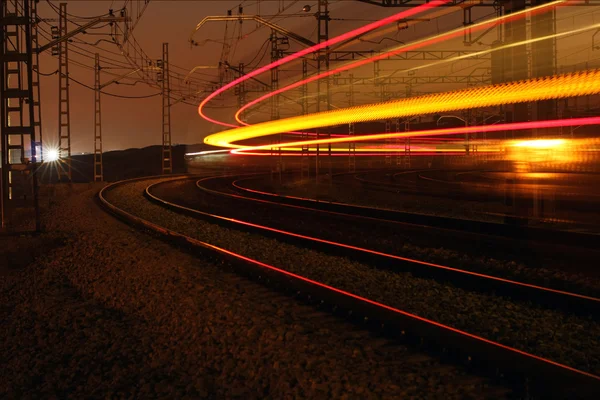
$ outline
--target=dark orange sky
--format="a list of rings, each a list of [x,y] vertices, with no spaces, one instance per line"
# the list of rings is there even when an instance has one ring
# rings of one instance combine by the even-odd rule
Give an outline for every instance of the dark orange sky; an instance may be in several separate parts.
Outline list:
[[[202,18],[209,15],[225,15],[230,8],[237,15],[239,1],[171,0],[167,1],[152,0],[134,32],[135,37],[149,56],[160,59],[162,42],[169,42],[171,63],[190,69],[196,65],[217,65],[221,52],[221,43],[208,42],[200,47],[190,48],[188,40],[191,31]],[[121,99],[102,96],[102,119],[105,150],[144,146],[160,143],[161,115],[161,102],[159,96],[147,99]],[[71,105],[71,131],[73,152],[91,151],[93,143],[93,92],[72,82],[70,87]],[[396,9],[387,9],[351,1],[331,1],[330,10],[331,15],[330,32],[332,36],[365,24],[370,21],[400,11]],[[273,1],[261,0],[260,6],[261,15],[272,15],[287,7],[285,14],[296,14],[300,16],[285,18],[277,23],[316,42],[316,19],[300,11],[305,4],[311,5],[316,11],[316,1]],[[174,143],[198,143],[207,134],[220,129],[205,122],[198,116],[195,107],[179,104],[172,107],[172,134]],[[44,139],[46,145],[57,140],[57,95],[58,81],[56,75],[42,78],[42,100]],[[239,41],[231,58],[232,64],[251,60],[269,35],[270,30],[264,27]],[[68,13],[79,16],[93,16],[106,13],[111,5],[115,12],[123,5],[123,0],[108,1],[68,0]],[[130,96],[136,96],[152,94],[158,91],[140,84],[133,86],[113,86],[106,88],[106,92]],[[211,23],[202,28],[195,37],[200,41],[205,39],[224,40],[225,23]],[[69,76],[93,87],[93,71],[71,64]],[[57,59],[46,54],[41,57],[41,72],[50,73],[57,69]],[[39,13],[42,18],[58,18],[56,13],[46,2],[40,1]],[[257,10],[257,1],[246,1],[243,9],[245,14],[255,14]],[[234,109],[211,109],[212,116],[228,118]],[[71,59],[92,66],[94,60],[70,52]],[[254,30],[256,23],[244,21],[243,34]],[[94,42],[99,38],[81,34],[78,39]],[[236,104],[232,97],[215,105],[219,106]],[[102,48],[118,52],[117,46],[101,44]],[[216,71],[204,70],[214,76],[196,76],[216,80]],[[94,47],[76,44],[81,48],[94,52]],[[229,22],[230,35],[237,22]],[[123,57],[107,55],[125,61]],[[269,60],[268,52],[263,63]],[[371,50],[378,46],[369,44]],[[300,49],[295,44],[291,49]]]
[[[202,18],[211,15],[226,15],[228,8],[237,14],[239,1],[174,0],[152,0],[134,32],[135,38],[150,57],[156,59],[161,57],[162,42],[169,42],[170,63],[189,69],[197,65],[216,65],[220,59],[222,44],[208,41],[201,46],[191,48],[188,41],[191,31]],[[161,96],[144,99],[124,99],[102,96],[102,120],[105,151],[158,144],[161,140]],[[93,119],[94,95],[92,91],[73,82],[70,87],[72,149],[74,153],[91,151],[93,146]],[[372,21],[402,11],[397,8],[383,8],[353,1],[330,1],[330,36],[334,36]],[[296,14],[280,20],[273,20],[287,29],[315,41],[317,22],[312,14],[316,11],[316,1],[273,1],[261,0],[260,5],[261,15],[270,16],[285,8],[284,14]],[[222,129],[205,122],[198,116],[196,107],[179,103],[172,107],[172,143],[200,143],[204,136]],[[243,22],[241,35],[238,22],[228,22],[228,33],[239,39],[231,48],[229,60],[232,65],[256,59],[257,53],[270,34],[269,28],[256,29],[255,22]],[[42,78],[42,101],[44,140],[46,146],[57,142],[58,80],[56,74]],[[462,22],[462,11],[440,19],[421,23],[417,27],[396,31],[390,38],[405,42],[460,26]],[[68,13],[79,16],[92,16],[105,14],[111,6],[116,12],[124,4],[123,0],[108,1],[68,0]],[[232,93],[217,101],[209,111],[211,116],[230,120],[235,110],[236,100]],[[140,83],[134,86],[115,85],[105,88],[105,92],[128,96],[142,96],[157,93],[157,90]],[[206,24],[194,37],[199,43],[207,40],[224,41],[225,22]],[[70,77],[93,87],[93,71],[71,63]],[[58,60],[47,53],[41,56],[41,72],[48,73],[56,72]],[[355,45],[354,49],[375,50],[394,45],[394,41],[387,40],[378,45],[364,42]],[[42,18],[57,19],[57,14],[46,2],[40,1],[39,13]],[[97,48],[73,42],[70,48],[92,57]],[[71,51],[70,56],[72,61],[92,66],[93,59]],[[195,74],[196,79],[217,80],[217,70],[202,70],[206,75]],[[244,14],[256,14],[257,1],[244,1]],[[299,74],[299,66],[294,66],[294,71],[282,72],[281,81],[293,79]],[[87,34],[76,38],[92,43],[107,36],[94,36]],[[474,13],[474,17],[492,13],[491,9],[478,8]],[[119,51],[115,45],[100,43],[101,48],[115,52]],[[495,38],[485,37],[477,49],[485,48]],[[125,62],[125,57],[99,52],[103,55]],[[452,48],[462,47],[462,39],[446,45]],[[312,6],[311,13],[302,13],[302,7],[307,4]],[[333,99],[345,107],[343,95]],[[43,28],[49,30],[57,22],[49,21]],[[299,50],[299,46],[291,42],[290,50]],[[269,62],[268,50],[261,64]],[[377,101],[377,98],[365,98],[365,101]],[[260,78],[268,82],[269,75]],[[447,90],[444,86],[434,90]],[[94,32],[109,32],[105,29]],[[102,81],[110,79],[106,75]]]

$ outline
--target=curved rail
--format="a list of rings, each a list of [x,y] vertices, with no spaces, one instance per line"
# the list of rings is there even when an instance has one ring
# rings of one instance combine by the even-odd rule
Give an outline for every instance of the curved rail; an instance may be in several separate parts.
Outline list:
[[[272,227],[192,209],[175,204],[174,210],[185,210],[188,215],[199,217],[230,226],[247,228],[282,239],[299,242],[303,245],[331,250],[335,253],[342,253],[354,259],[359,259],[371,262],[377,267],[388,266],[392,269],[406,269],[419,275],[448,280],[459,286],[480,291],[492,291],[558,307],[563,307],[581,312],[598,315],[600,310],[600,298],[540,286],[452,267],[396,255],[317,237],[305,235]],[[200,183],[215,178],[208,177],[199,180],[196,184],[199,189],[215,195],[241,200],[281,207],[278,203],[226,193],[203,187]],[[146,189],[146,196],[163,206],[172,207],[173,204],[149,193],[152,185]],[[314,210],[298,206],[288,206],[297,209]]]
[[[499,367],[506,377],[524,379],[529,389],[555,395],[559,393],[581,396],[588,396],[597,392],[600,387],[600,377],[490,340],[407,312],[290,272],[282,268],[261,262],[162,227],[126,212],[108,201],[103,194],[112,188],[130,181],[119,182],[109,185],[100,191],[99,198],[105,208],[131,224],[153,231],[171,241],[193,247],[226,260],[251,276],[266,277],[299,293],[306,293],[330,304],[355,313],[378,323],[385,324],[387,331],[399,337],[427,344],[429,348],[475,366],[481,371],[486,371],[496,376]],[[145,192],[154,201],[170,208],[193,214],[208,214],[161,200],[151,194],[148,187]]]
[[[590,249],[597,249],[597,245],[600,235],[521,226],[455,218],[424,214],[411,213],[391,209],[363,206],[359,205],[292,196],[281,195],[274,193],[251,189],[240,185],[238,181],[233,182],[233,186],[237,189],[263,199],[268,199],[283,204],[314,208],[319,210],[335,212],[351,215],[391,221],[408,223],[458,231],[476,233],[482,235],[559,244],[559,245],[572,244]]]

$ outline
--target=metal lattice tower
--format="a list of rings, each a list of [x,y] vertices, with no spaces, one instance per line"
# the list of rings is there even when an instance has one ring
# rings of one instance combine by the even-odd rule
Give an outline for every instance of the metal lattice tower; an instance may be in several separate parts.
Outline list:
[[[318,44],[329,40],[329,21],[328,0],[318,0],[318,7],[317,17],[318,29]],[[327,76],[326,78],[317,80],[317,112],[330,110],[330,80]],[[317,75],[324,71],[329,71],[330,64],[329,51],[328,46],[316,52],[317,68]],[[316,179],[318,180],[319,170],[320,147],[317,143],[316,151],[315,172]],[[329,174],[331,178],[331,144],[328,144],[328,154]],[[320,139],[319,131],[317,128],[317,139]]]
[[[396,152],[396,166],[401,166],[402,164],[402,159],[400,151],[399,152],[400,139],[397,139],[394,141],[397,149]],[[399,118],[395,120],[395,131],[396,133],[400,132],[401,120],[400,118]]]
[[[103,181],[103,160],[102,141],[101,96],[100,74],[101,68],[99,62],[99,53],[95,53],[94,83],[94,135],[94,181],[101,182]]]
[[[403,166],[406,170],[411,168],[411,156],[410,141],[410,137],[406,137],[404,143],[404,156],[403,158],[404,162]],[[410,118],[409,118],[405,120],[404,128],[405,132],[409,132],[410,130]]]
[[[356,153],[355,155],[356,148],[356,142],[348,142],[349,157],[348,160],[348,172],[356,172]],[[354,100],[355,95],[354,90],[354,86],[352,83],[353,78],[353,74],[350,72],[349,77],[350,82],[348,95],[349,99],[349,107],[354,107]],[[355,133],[355,123],[351,122],[348,125],[349,136],[353,136]]]
[[[162,43],[162,61],[161,65],[162,69],[161,85],[162,97],[162,164],[162,174],[168,174],[172,173],[172,159],[171,136],[170,94],[169,64],[168,49],[168,43]]]
[[[238,96],[238,107],[240,108],[246,104],[246,85],[245,81],[241,81],[235,88],[236,91]],[[245,75],[244,70],[245,66],[244,63],[239,63],[238,68],[238,75],[240,78]]]
[[[271,46],[271,62],[275,62],[280,59],[279,40],[276,30],[272,30],[270,38]],[[279,96],[276,95],[271,97],[270,101],[271,109],[271,120],[278,120],[280,117],[280,111]],[[279,88],[279,67],[271,68],[271,90],[274,91]],[[275,147],[277,151],[276,171],[278,172],[280,183],[282,178],[282,154],[281,147]],[[276,142],[278,144],[282,142],[282,134],[280,133]],[[274,150],[272,147],[272,154],[275,155]]]
[[[310,162],[309,145],[302,145],[301,152],[301,178],[308,178],[310,173]],[[301,85],[302,107],[302,111],[304,115],[309,114],[308,105],[308,85]],[[302,63],[302,79],[306,80],[308,76],[308,60],[303,58]],[[308,140],[308,132],[304,129],[301,136],[303,141]]]
[[[43,162],[43,137],[41,103],[41,96],[39,58],[38,48],[39,50],[39,39],[38,26],[40,19],[37,12],[37,0],[31,0],[31,19],[34,24],[31,31],[32,44],[33,48],[32,61],[32,68],[33,72],[32,79],[34,114],[34,135],[37,141],[36,146],[36,162]]]
[[[1,197],[2,229],[11,229],[14,225],[15,229],[22,228],[19,224],[30,217],[33,210],[36,231],[40,228],[35,167],[36,153],[35,142],[33,78],[31,9],[29,0],[15,1],[3,1],[1,7],[1,21],[2,43],[0,57],[2,65],[0,73],[1,86],[0,91],[1,144],[2,162]]]
[[[68,41],[65,40],[58,43],[58,49],[59,75],[58,79],[59,83],[59,99],[58,103],[59,111],[58,119],[59,159],[60,162],[58,170],[59,180],[65,179],[69,181],[72,181],[71,156],[70,114],[69,87],[68,52]],[[58,37],[63,37],[67,35],[67,3],[60,3],[59,18]]]
[[[380,81],[380,66],[379,61],[374,61],[374,81],[376,85],[379,85],[380,89],[380,101],[384,102],[388,99],[388,95],[386,91],[385,83]],[[385,166],[392,166],[392,147],[395,142],[391,139],[385,138],[385,145],[387,148],[384,158]],[[392,121],[388,119],[384,121],[385,125],[385,133],[390,133],[391,129]]]

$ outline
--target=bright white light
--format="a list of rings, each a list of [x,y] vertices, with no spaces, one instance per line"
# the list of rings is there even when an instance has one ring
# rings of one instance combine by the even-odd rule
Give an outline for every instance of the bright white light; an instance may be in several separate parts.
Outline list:
[[[59,151],[56,149],[49,149],[46,151],[45,160],[43,161],[48,162],[53,162],[58,160],[59,158]]]

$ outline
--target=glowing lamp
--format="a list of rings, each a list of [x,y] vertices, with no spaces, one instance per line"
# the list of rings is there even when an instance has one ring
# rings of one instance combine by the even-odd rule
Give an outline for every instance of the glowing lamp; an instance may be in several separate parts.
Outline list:
[[[54,162],[58,160],[59,158],[59,153],[58,149],[48,149],[46,152],[45,161],[48,162]]]

